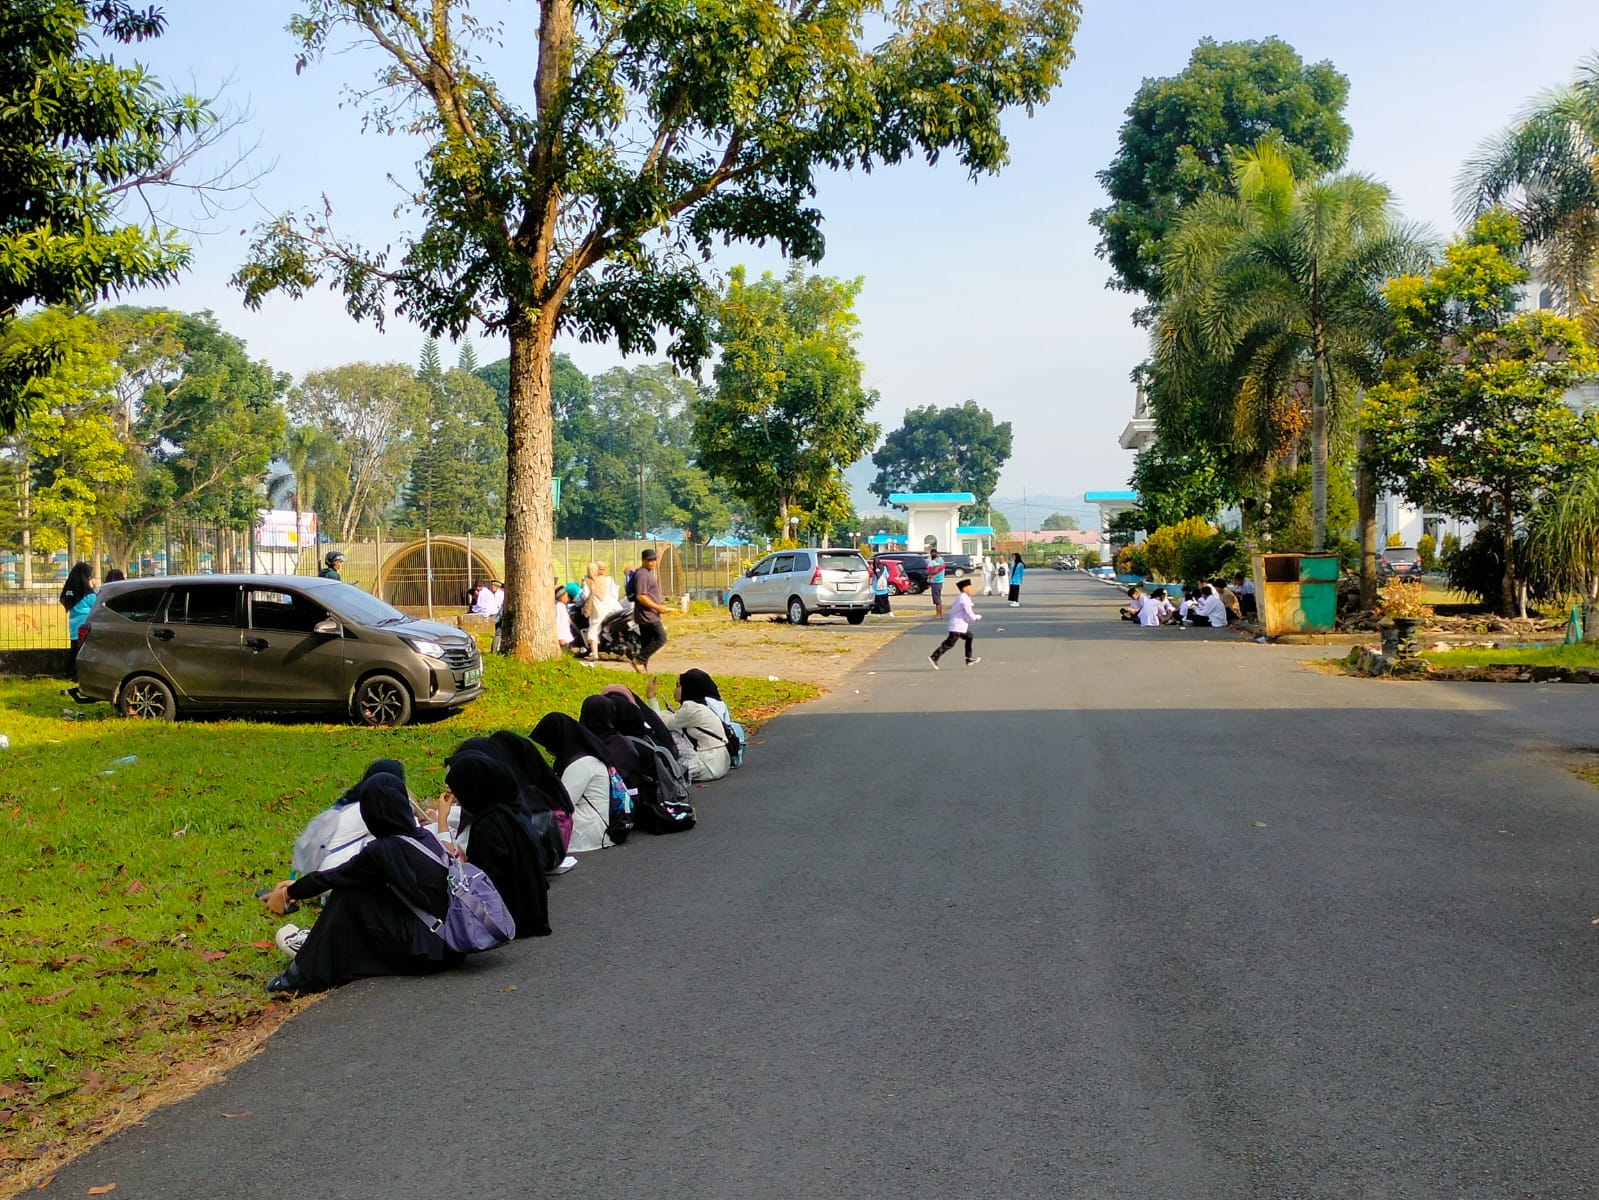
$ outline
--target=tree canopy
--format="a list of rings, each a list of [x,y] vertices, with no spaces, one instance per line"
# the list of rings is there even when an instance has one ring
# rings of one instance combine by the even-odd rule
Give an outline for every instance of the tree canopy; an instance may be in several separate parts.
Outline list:
[[[325,277],[343,292],[352,315],[378,321],[391,306],[435,334],[461,335],[474,320],[509,335],[506,648],[521,657],[554,655],[553,612],[538,597],[551,573],[552,345],[557,333],[615,343],[624,353],[651,352],[664,334],[672,362],[693,368],[711,349],[706,265],[714,244],[732,240],[774,241],[790,258],[820,259],[822,214],[813,204],[817,174],[952,157],[974,175],[998,170],[1008,158],[1003,116],[1044,103],[1070,60],[1079,0],[957,0],[941,5],[887,5],[878,0],[825,0],[797,7],[774,0],[736,0],[720,5],[542,2],[535,40],[494,55],[528,67],[522,93],[495,80],[476,46],[504,35],[462,0],[307,0],[291,27],[301,43],[302,66],[352,42],[380,53],[379,87],[352,87],[377,132],[406,131],[425,140],[421,177],[406,193],[422,228],[399,238],[396,250],[364,248],[337,235],[326,207],[281,217],[259,232],[249,263],[235,277],[252,305],[276,289],[299,295]]]
[[[925,406],[908,410],[901,426],[887,436],[871,458],[879,470],[870,490],[885,504],[891,493],[910,491],[970,491],[976,499],[972,509],[986,506],[1012,449],[1012,430],[1010,422],[995,423],[992,414],[970,399],[962,405],[944,408]]]
[[[858,460],[879,436],[879,427],[865,418],[878,396],[862,386],[862,364],[855,347],[858,335],[854,304],[862,283],[807,275],[797,265],[783,279],[767,273],[750,285],[742,268],[734,268],[717,313],[717,342],[721,350],[713,390],[700,398],[694,409],[694,440],[699,448],[699,463],[746,507],[746,524],[768,534],[787,531],[790,517],[797,516],[802,530],[823,532],[846,525],[853,512],[842,469]]]
[[[1520,237],[1515,217],[1499,209],[1480,217],[1470,232],[1447,247],[1443,263],[1427,276],[1401,275],[1385,288],[1395,320],[1382,380],[1368,393],[1364,416],[1375,474],[1415,504],[1480,523],[1481,536],[1496,536],[1502,544],[1501,612],[1508,615],[1516,609],[1514,538],[1522,518],[1575,474],[1599,466],[1599,412],[1579,413],[1562,401],[1565,391],[1599,365],[1577,322],[1546,311],[1515,313],[1517,290],[1528,275],[1515,261]]]
[[[1352,132],[1341,114],[1348,96],[1348,80],[1325,61],[1306,66],[1292,46],[1274,37],[1258,41],[1219,43],[1206,37],[1195,48],[1185,69],[1179,75],[1144,80],[1128,109],[1115,158],[1097,177],[1111,200],[1089,218],[1101,235],[1097,253],[1112,266],[1111,286],[1158,301],[1164,293],[1161,262],[1167,233],[1179,213],[1203,195],[1232,192],[1232,156],[1275,134],[1296,176],[1306,179],[1343,166]]]
[[[172,281],[189,260],[189,250],[172,231],[124,221],[117,210],[129,191],[167,178],[176,143],[212,121],[208,107],[196,98],[167,91],[141,67],[121,65],[94,50],[98,39],[126,44],[158,36],[165,22],[158,8],[139,9],[121,0],[34,0],[0,6],[0,237],[0,429],[14,429],[32,395],[27,386],[70,349],[34,334],[20,340],[9,335],[24,305],[80,304],[137,286]]]
[[[1080,528],[1078,520],[1074,515],[1055,512],[1044,518],[1040,526],[1041,531],[1074,531]]]

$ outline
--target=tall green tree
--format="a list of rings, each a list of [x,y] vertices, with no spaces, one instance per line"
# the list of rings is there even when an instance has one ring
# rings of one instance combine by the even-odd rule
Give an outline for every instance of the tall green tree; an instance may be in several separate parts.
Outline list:
[[[503,530],[506,442],[504,421],[492,387],[461,366],[445,372],[425,360],[417,379],[429,392],[429,405],[417,433],[417,445],[400,517],[418,529],[493,537]]]
[[[871,458],[880,471],[870,488],[880,501],[887,503],[890,494],[903,491],[969,491],[976,497],[975,504],[966,508],[967,515],[985,509],[1013,447],[1011,422],[995,422],[991,412],[969,399],[963,405],[944,408],[926,406],[907,410],[902,426],[890,433]]]
[[[1044,518],[1040,526],[1041,531],[1075,531],[1079,529],[1078,519],[1074,515],[1055,512]]]
[[[98,530],[111,560],[123,565],[164,520],[240,525],[255,523],[268,460],[281,439],[284,418],[278,403],[288,381],[263,362],[250,360],[242,341],[220,328],[211,315],[120,307],[83,315],[48,309],[23,321],[55,325],[46,335],[67,348],[53,368],[30,383],[30,414],[23,426],[40,486],[34,492],[34,516],[74,523]]]
[[[1003,116],[1045,103],[1069,61],[1079,0],[952,0],[942,5],[889,5],[877,0],[822,0],[799,7],[773,0],[738,0],[711,6],[626,0],[608,7],[542,0],[534,38],[495,56],[526,67],[530,87],[520,95],[496,81],[472,42],[501,36],[463,0],[306,0],[291,27],[302,44],[301,65],[353,42],[382,56],[378,87],[357,89],[377,131],[405,131],[424,140],[422,178],[406,192],[423,225],[393,252],[364,249],[336,235],[323,207],[267,225],[237,279],[251,305],[278,289],[297,295],[329,277],[357,317],[379,319],[391,305],[432,332],[461,336],[475,320],[510,340],[505,646],[519,657],[556,655],[552,609],[540,597],[551,574],[552,346],[562,331],[590,341],[613,340],[624,353],[653,351],[663,330],[672,362],[692,369],[711,349],[705,265],[715,244],[733,239],[775,242],[789,257],[814,262],[822,255],[821,212],[813,206],[818,172],[874,169],[910,159],[952,157],[974,174],[996,171],[1008,157]]]
[[[1304,178],[1343,167],[1351,134],[1342,114],[1349,82],[1327,62],[1306,65],[1292,46],[1274,37],[1258,41],[1218,43],[1207,37],[1195,48],[1185,69],[1179,75],[1145,80],[1127,109],[1116,157],[1097,177],[1111,200],[1089,218],[1101,236],[1096,252],[1112,266],[1112,287],[1141,294],[1154,306],[1164,294],[1162,264],[1165,240],[1177,215],[1204,195],[1232,193],[1232,156],[1275,134],[1297,176]]]
[[[1506,616],[1518,610],[1515,537],[1523,518],[1576,474],[1599,467],[1599,412],[1579,413],[1563,400],[1567,390],[1599,367],[1576,322],[1546,311],[1515,313],[1517,291],[1528,275],[1516,262],[1520,236],[1515,217],[1499,209],[1480,217],[1470,232],[1447,247],[1443,263],[1428,276],[1398,276],[1385,289],[1395,317],[1383,379],[1369,392],[1363,419],[1376,475],[1417,505],[1478,522],[1480,537],[1498,537],[1503,571],[1499,606]]]
[[[416,434],[427,414],[432,393],[406,365],[357,363],[309,374],[288,396],[286,408],[294,425],[317,427],[335,440],[344,472],[323,481],[323,511],[330,533],[348,542],[360,525],[389,516],[400,499],[420,440]]]
[[[0,223],[0,429],[14,429],[30,397],[27,385],[71,350],[70,344],[5,336],[25,305],[79,304],[142,285],[171,282],[188,262],[188,248],[173,231],[124,220],[119,207],[131,192],[169,179],[186,141],[214,121],[207,104],[191,96],[170,92],[139,66],[120,65],[97,48],[106,44],[132,44],[161,34],[165,20],[157,8],[140,9],[122,0],[30,0],[0,5]]]
[[[319,533],[325,526],[318,503],[321,482],[341,468],[342,452],[334,437],[316,426],[294,426],[286,430],[281,454],[292,475],[292,501],[296,519],[296,531],[300,530],[302,515],[306,510],[319,515],[317,525]],[[298,558],[302,558],[305,547],[300,545]]]
[[[804,530],[822,533],[845,524],[852,510],[842,472],[876,441],[880,428],[866,418],[878,395],[862,386],[863,367],[857,352],[858,321],[853,308],[862,283],[808,275],[795,265],[783,279],[767,273],[750,285],[741,266],[733,270],[717,312],[716,339],[722,354],[715,370],[715,389],[701,397],[694,409],[694,437],[700,464],[746,507],[749,524],[767,534],[788,532],[795,516]]]
[[[1517,218],[1524,245],[1532,250],[1541,281],[1553,290],[1558,306],[1566,315],[1582,320],[1590,343],[1599,340],[1599,54],[1580,65],[1574,82],[1538,98],[1506,130],[1484,143],[1463,169],[1457,183],[1457,203],[1463,218],[1472,219],[1494,206],[1506,206]]]
[[[1295,177],[1290,156],[1274,142],[1264,142],[1236,160],[1237,194],[1204,196],[1181,216],[1168,240],[1163,266],[1171,290],[1156,331],[1156,365],[1180,397],[1187,379],[1209,392],[1218,369],[1235,406],[1252,406],[1267,414],[1290,398],[1294,382],[1309,378],[1313,549],[1325,548],[1327,527],[1327,469],[1330,440],[1341,429],[1352,429],[1361,386],[1374,381],[1387,320],[1381,286],[1389,276],[1425,259],[1425,244],[1391,212],[1388,189],[1370,177],[1354,174],[1304,180]],[[1368,478],[1360,484],[1363,592],[1375,590],[1375,491]],[[1238,425],[1237,416],[1218,425],[1224,432]]]

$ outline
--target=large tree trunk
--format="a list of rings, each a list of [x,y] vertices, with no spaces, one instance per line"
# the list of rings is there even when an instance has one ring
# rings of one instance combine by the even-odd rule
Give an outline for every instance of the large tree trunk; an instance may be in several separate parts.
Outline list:
[[[1367,436],[1363,429],[1356,436],[1356,482],[1360,554],[1359,567],[1360,606],[1362,610],[1369,611],[1375,608],[1377,601],[1377,539],[1376,512],[1377,500],[1375,478],[1368,462]]]
[[[1501,581],[1500,616],[1513,617],[1517,615],[1517,596],[1514,569],[1514,533],[1511,511],[1508,504],[1504,508],[1500,531],[1503,571]]]
[[[513,313],[509,326],[510,337],[505,560],[507,599],[502,620],[502,645],[504,653],[525,660],[552,659],[560,654],[554,626],[552,545],[553,513],[551,480],[553,467],[553,418],[551,406],[551,363],[556,305],[548,304],[535,315],[523,310]]]
[[[1311,430],[1313,551],[1320,552],[1326,547],[1328,434],[1327,423],[1325,368],[1321,356],[1317,355],[1313,360],[1312,373],[1312,425]]]

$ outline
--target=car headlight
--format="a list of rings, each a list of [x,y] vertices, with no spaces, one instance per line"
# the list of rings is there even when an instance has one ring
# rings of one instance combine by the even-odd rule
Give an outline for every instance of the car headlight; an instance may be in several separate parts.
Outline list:
[[[404,640],[416,651],[423,656],[441,659],[445,656],[444,646],[436,641],[419,638],[405,638]]]

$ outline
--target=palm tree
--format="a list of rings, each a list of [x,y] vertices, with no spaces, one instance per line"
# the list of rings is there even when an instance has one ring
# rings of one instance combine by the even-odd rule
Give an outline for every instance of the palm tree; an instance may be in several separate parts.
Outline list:
[[[1219,366],[1226,382],[1219,398],[1232,417],[1220,426],[1223,436],[1246,429],[1264,447],[1269,446],[1271,415],[1286,412],[1284,401],[1294,388],[1309,383],[1314,550],[1326,546],[1327,464],[1330,439],[1352,428],[1361,388],[1375,377],[1386,313],[1379,289],[1390,276],[1423,265],[1428,253],[1419,232],[1396,219],[1386,186],[1357,173],[1299,181],[1281,147],[1268,139],[1234,160],[1237,195],[1210,195],[1199,200],[1177,220],[1162,263],[1172,295],[1156,331],[1157,365],[1194,379]],[[1369,602],[1375,595],[1375,490],[1363,470],[1356,486],[1361,501],[1362,593]]]
[[[1485,142],[1465,165],[1457,181],[1457,206],[1462,217],[1468,220],[1499,204],[1516,214],[1538,275],[1550,287],[1563,314],[1583,321],[1590,340],[1599,335],[1599,54],[1580,65],[1574,83],[1539,96],[1509,128]]]
[[[330,467],[335,457],[336,442],[326,431],[312,426],[295,426],[286,432],[282,454],[294,478],[293,495],[297,535],[301,525],[301,514],[304,509],[315,511],[315,496],[318,477]]]

